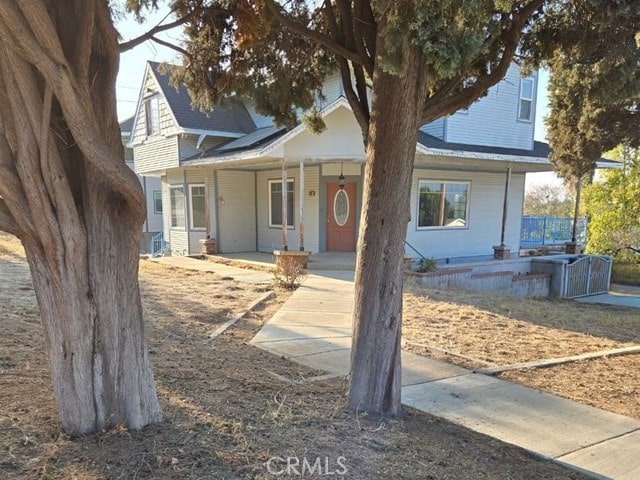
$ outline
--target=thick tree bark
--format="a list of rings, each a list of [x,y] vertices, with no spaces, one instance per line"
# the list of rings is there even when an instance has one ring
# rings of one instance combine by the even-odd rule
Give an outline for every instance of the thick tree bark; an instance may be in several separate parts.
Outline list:
[[[134,430],[162,419],[154,383],[144,331],[138,280],[138,252],[144,218],[144,199],[139,183],[124,161],[115,105],[115,81],[118,64],[117,38],[107,4],[98,0],[81,0],[65,2],[16,2],[9,0],[0,2],[0,99],[0,120],[0,229],[20,236],[29,262],[42,320],[59,415],[63,429],[71,435],[90,434],[120,424]]]
[[[400,412],[401,361],[400,348],[402,317],[402,260],[407,227],[410,217],[410,191],[417,136],[425,97],[425,81],[422,58],[416,48],[410,48],[404,63],[405,71],[399,76],[387,74],[376,65],[373,80],[372,114],[367,147],[367,159],[362,214],[360,226],[355,283],[356,287],[353,320],[352,367],[348,406],[351,410],[394,415]]]

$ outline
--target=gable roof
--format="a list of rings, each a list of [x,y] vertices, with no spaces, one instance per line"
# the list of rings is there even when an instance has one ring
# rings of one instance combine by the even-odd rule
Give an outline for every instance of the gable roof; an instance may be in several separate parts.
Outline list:
[[[186,130],[226,132],[238,134],[246,134],[254,131],[256,127],[243,102],[236,98],[230,98],[225,103],[214,108],[211,112],[205,113],[191,106],[191,99],[184,85],[180,85],[178,89],[169,84],[170,74],[160,72],[160,63],[148,61],[148,64],[176,120],[178,126]]]
[[[120,128],[122,136],[127,136],[131,134],[135,118],[135,116],[132,116],[119,123]]]

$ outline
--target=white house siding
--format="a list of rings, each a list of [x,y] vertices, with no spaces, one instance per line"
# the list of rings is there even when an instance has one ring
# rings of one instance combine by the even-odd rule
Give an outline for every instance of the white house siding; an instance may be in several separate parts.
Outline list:
[[[322,89],[322,95],[326,98],[319,100],[319,106],[326,105],[333,102],[339,97],[344,95],[344,90],[341,79],[340,75],[334,75],[327,78],[324,83]]]
[[[418,169],[413,172],[411,194],[411,218],[407,232],[407,241],[424,256],[439,259],[467,256],[484,256],[493,254],[492,246],[500,244],[504,192],[506,173],[492,173],[440,171],[434,171]],[[458,181],[470,181],[468,221],[468,228],[417,229],[418,181],[426,180]],[[512,174],[510,188],[508,218],[508,229],[506,233],[506,244],[517,251],[519,246],[520,222],[523,200],[525,174]],[[411,249],[407,248],[407,253],[416,255]]]
[[[170,186],[184,186],[184,173],[182,169],[175,169],[168,172],[163,179],[163,208],[164,230],[164,238],[170,245],[171,253],[175,255],[185,254],[189,252],[189,248],[188,233],[186,229],[178,228],[171,228]],[[185,216],[187,223],[189,218]]]
[[[162,231],[163,225],[163,214],[161,213],[155,213],[154,206],[153,191],[161,191],[161,181],[159,177],[154,177],[146,176],[144,177],[140,177],[144,187],[146,200],[147,212],[147,221],[145,227],[146,227],[145,231],[150,232],[158,232]],[[163,211],[164,213],[164,204],[163,206]]]
[[[324,120],[327,128],[322,134],[318,135],[305,131],[290,139],[284,146],[284,154],[286,158],[294,159],[307,158],[320,158],[329,159],[333,157],[337,160],[344,159],[365,159],[365,154],[361,131],[350,109],[340,107],[326,116]]]
[[[159,96],[159,107],[160,135],[165,136],[175,135],[177,127],[168,105],[153,75],[147,66],[147,76],[143,87],[142,92],[148,91],[157,93]],[[137,111],[138,115],[135,120],[132,134],[132,144],[135,145],[147,141],[151,141],[156,137],[147,138],[146,127],[146,118],[145,99],[153,95],[149,95],[141,99],[140,107]]]
[[[218,203],[218,214],[219,230],[218,247],[221,252],[225,253],[255,251],[256,247],[255,186],[255,175],[254,171],[220,170],[217,173],[218,196],[224,200],[224,204]]]
[[[257,184],[258,206],[257,213],[258,235],[258,250],[264,252],[270,252],[282,248],[282,229],[278,227],[269,227],[269,180],[282,180],[282,170],[270,170],[257,172]],[[320,167],[316,165],[306,165],[304,170],[305,176],[304,220],[304,246],[306,251],[319,252],[319,201],[320,197],[319,184]],[[299,238],[299,205],[300,185],[299,168],[288,167],[287,177],[294,180],[294,227],[288,230],[288,246],[290,250],[299,250],[300,243]]]
[[[157,136],[146,142],[135,146],[134,151],[134,161],[136,173],[143,175],[146,173],[158,172],[166,169],[178,167],[179,163],[178,158],[178,140],[176,136],[170,138],[166,138]]]
[[[424,132],[440,139],[444,139],[445,125],[445,121],[444,117],[434,121],[421,127],[420,130]]]
[[[518,120],[518,112],[520,93],[520,76],[518,66],[512,65],[508,71],[506,78],[489,90],[488,94],[477,102],[471,105],[466,113],[459,112],[447,118],[445,137],[446,142],[514,148],[532,149],[533,145],[534,121],[526,122]],[[535,102],[537,86],[537,75],[533,73],[534,85],[532,111],[532,119],[535,119]]]

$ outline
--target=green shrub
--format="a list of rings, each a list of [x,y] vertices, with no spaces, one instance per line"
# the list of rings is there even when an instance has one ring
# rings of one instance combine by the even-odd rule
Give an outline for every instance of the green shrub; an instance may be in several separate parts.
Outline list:
[[[438,265],[437,261],[433,258],[423,258],[420,262],[417,271],[421,273],[424,273],[436,271],[438,269]]]

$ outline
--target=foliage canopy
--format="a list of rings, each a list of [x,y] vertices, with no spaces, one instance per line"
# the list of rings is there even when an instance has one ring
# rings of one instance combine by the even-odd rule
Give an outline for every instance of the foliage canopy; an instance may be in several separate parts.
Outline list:
[[[626,146],[620,146],[613,151],[614,158],[622,163],[622,168],[609,170],[604,175],[603,181],[598,181],[586,187],[584,191],[585,207],[590,217],[589,228],[589,243],[588,248],[590,252],[612,254],[622,260],[637,260],[640,252],[640,188],[640,150]]]

